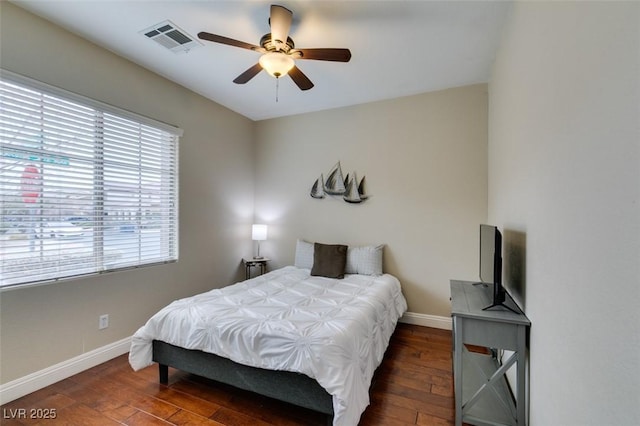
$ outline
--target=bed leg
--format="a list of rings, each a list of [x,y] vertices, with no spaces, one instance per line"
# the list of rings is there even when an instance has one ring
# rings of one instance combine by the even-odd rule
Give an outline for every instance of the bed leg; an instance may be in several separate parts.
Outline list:
[[[162,384],[167,385],[168,383],[168,365],[159,364],[159,382]]]

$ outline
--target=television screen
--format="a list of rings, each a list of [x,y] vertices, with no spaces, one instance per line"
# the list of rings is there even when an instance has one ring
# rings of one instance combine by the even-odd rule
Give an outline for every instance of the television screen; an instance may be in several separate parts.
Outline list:
[[[480,225],[480,266],[479,275],[481,282],[489,284],[494,284],[495,277],[494,273],[496,249],[496,234],[497,230],[495,226],[485,225]]]
[[[500,306],[517,313],[517,311],[505,304],[506,296],[506,291],[502,284],[502,235],[497,227],[489,225],[480,225],[480,282],[493,286],[492,297],[492,304],[483,309],[489,309]]]

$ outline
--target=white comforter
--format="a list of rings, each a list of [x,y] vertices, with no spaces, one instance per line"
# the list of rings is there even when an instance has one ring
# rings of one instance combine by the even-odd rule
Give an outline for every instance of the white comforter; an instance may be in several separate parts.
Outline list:
[[[268,369],[293,371],[305,374],[314,379],[333,396],[334,426],[357,425],[361,415],[369,403],[368,391],[374,371],[381,361],[398,319],[408,309],[397,278],[387,274],[380,276],[347,275],[341,280],[310,276],[309,270],[288,266],[244,282],[175,301],[155,314],[133,337],[129,358],[131,365],[136,371],[152,364],[152,340],[159,340],[188,349],[195,349],[223,356],[241,364]]]

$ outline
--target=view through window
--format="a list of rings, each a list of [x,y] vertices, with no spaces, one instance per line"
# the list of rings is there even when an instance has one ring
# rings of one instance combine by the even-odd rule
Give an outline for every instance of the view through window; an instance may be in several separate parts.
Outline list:
[[[0,287],[20,285],[138,266],[175,261],[178,257],[178,140],[182,130],[36,82],[3,70],[0,84]]]

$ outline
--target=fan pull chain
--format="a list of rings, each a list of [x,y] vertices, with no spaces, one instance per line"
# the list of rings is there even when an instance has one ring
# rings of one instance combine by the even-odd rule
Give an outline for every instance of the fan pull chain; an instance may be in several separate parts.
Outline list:
[[[278,101],[279,83],[279,79],[280,78],[276,77],[276,104]]]

